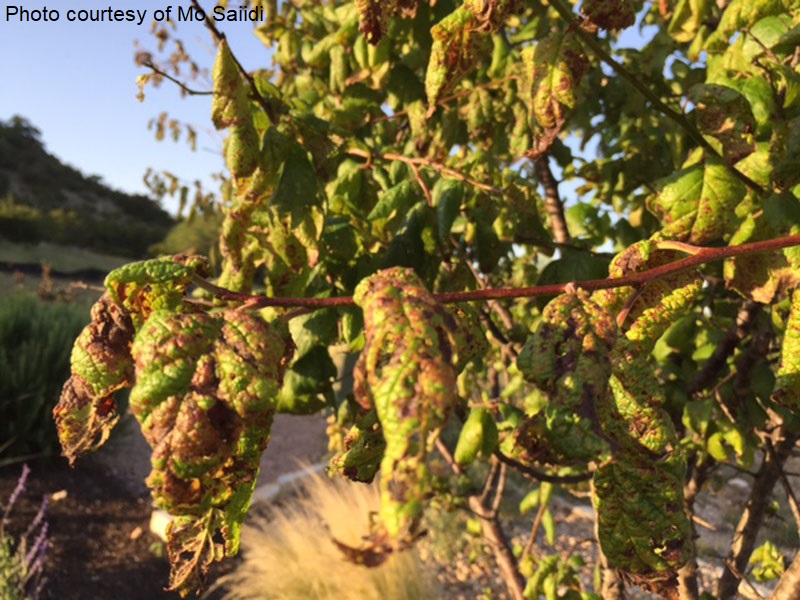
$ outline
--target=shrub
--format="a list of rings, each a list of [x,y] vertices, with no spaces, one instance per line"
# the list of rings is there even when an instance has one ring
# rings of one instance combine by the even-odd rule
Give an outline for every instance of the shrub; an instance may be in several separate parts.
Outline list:
[[[0,597],[4,600],[35,600],[39,597],[46,580],[43,576],[43,561],[47,546],[47,523],[44,518],[47,504],[45,498],[38,513],[22,535],[15,540],[5,529],[10,520],[10,514],[16,501],[25,490],[25,486],[30,469],[25,465],[16,487],[9,499],[0,521]]]
[[[64,382],[69,375],[71,344],[87,320],[86,308],[82,305],[43,301],[30,294],[16,293],[0,299],[0,373],[4,374],[0,380],[0,456],[4,457],[0,462],[7,462],[14,457],[55,453],[58,449],[58,440],[51,414]]]

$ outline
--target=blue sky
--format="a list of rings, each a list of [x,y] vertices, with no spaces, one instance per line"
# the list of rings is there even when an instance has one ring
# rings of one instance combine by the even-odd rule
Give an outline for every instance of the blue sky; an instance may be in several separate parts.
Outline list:
[[[111,187],[131,193],[148,193],[142,179],[147,167],[169,170],[188,182],[197,179],[212,187],[210,174],[224,169],[220,149],[223,136],[213,130],[210,120],[210,99],[206,96],[181,98],[175,86],[166,81],[160,88],[147,88],[145,102],[137,101],[136,77],[146,71],[134,65],[134,43],[137,39],[143,47],[154,50],[157,44],[150,32],[154,10],[172,6],[173,15],[179,6],[189,7],[190,1],[154,3],[131,0],[39,0],[21,2],[14,5],[31,11],[45,7],[59,11],[58,22],[21,22],[14,16],[7,20],[8,4],[0,6],[0,119],[6,121],[15,113],[25,117],[40,129],[47,149],[62,160],[87,174],[100,176]],[[268,66],[267,49],[254,37],[250,23],[236,23],[219,26],[228,36],[233,49],[247,69]],[[157,141],[146,125],[163,111],[167,111],[170,116],[195,125],[198,132],[198,150],[193,153],[185,142]],[[131,23],[67,22],[66,12],[71,9],[149,10],[142,26]],[[210,69],[214,56],[214,48],[207,31],[200,23],[180,23],[175,35],[183,40],[195,60]],[[165,201],[165,208],[174,208],[175,204]],[[211,9],[212,2],[200,2]]]

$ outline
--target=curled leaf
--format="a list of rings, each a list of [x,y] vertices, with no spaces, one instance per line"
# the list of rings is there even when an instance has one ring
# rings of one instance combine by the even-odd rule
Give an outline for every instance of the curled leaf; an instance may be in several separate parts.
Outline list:
[[[71,358],[71,376],[64,385],[61,397],[53,412],[64,456],[73,464],[76,458],[86,452],[92,451],[104,443],[119,417],[114,399],[115,392],[132,384],[133,372],[133,361],[130,354],[130,347],[134,333],[131,317],[126,309],[112,300],[107,291],[93,306],[91,312],[91,321],[80,334],[74,345]]]
[[[526,425],[519,429],[517,442],[520,447],[527,450],[526,459],[547,462],[584,462],[598,459],[609,449],[597,430],[597,407],[608,394],[608,383],[611,372],[610,352],[616,340],[617,329],[612,315],[591,299],[585,292],[578,290],[555,298],[545,307],[539,327],[526,344],[518,358],[518,367],[525,378],[536,385],[547,397],[547,402],[541,412],[531,417]]]
[[[209,270],[208,262],[204,257],[177,255],[173,257],[155,259],[131,263],[110,272],[104,282],[110,298],[130,313],[134,327],[138,329],[154,310],[175,310],[180,306],[183,296],[195,275],[205,276]]]
[[[568,30],[553,32],[532,47],[523,50],[523,59],[526,70],[526,92],[532,117],[531,128],[534,133],[534,146],[529,153],[534,157],[540,156],[553,144],[565,123],[568,110],[575,106],[577,97],[577,88],[588,67],[588,61],[574,33]]]
[[[411,269],[394,268],[376,273],[357,286],[354,299],[364,312],[366,343],[355,369],[354,393],[357,402],[367,409],[375,407],[386,445],[381,465],[381,510],[369,546],[361,550],[366,554],[384,553],[387,548],[404,547],[420,535],[419,522],[425,501],[431,492],[430,474],[426,462],[428,448],[440,431],[457,401],[455,363],[458,359],[455,321],[435,300]]]
[[[256,315],[240,311],[177,314],[166,311],[156,311],[137,334],[131,350],[136,370],[136,384],[131,393],[131,409],[141,424],[144,435],[153,448],[152,471],[147,480],[156,504],[181,519],[169,530],[168,549],[172,565],[171,588],[185,594],[199,587],[209,564],[223,555],[231,556],[238,550],[240,528],[254,489],[260,458],[267,444],[283,373],[293,348],[287,329],[282,323],[268,324]]]
[[[392,0],[388,1],[374,0],[356,0],[355,4],[359,12],[359,25],[368,42],[374,45],[378,44],[387,30],[389,20],[394,16],[399,15],[404,18],[414,18],[417,11],[418,0]]]
[[[619,30],[629,27],[635,23],[636,14],[643,4],[641,0],[587,0],[581,4],[581,11],[591,23],[602,29]]]
[[[782,345],[781,358],[777,373],[774,391],[772,395],[772,400],[791,409],[796,414],[800,408],[800,289],[795,289],[792,295],[792,300],[789,317],[787,322]]]

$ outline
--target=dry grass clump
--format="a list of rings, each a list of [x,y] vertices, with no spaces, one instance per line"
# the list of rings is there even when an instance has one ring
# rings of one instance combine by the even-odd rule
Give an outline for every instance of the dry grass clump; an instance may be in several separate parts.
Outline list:
[[[381,567],[369,568],[347,562],[331,538],[352,546],[358,546],[368,527],[368,515],[379,508],[379,493],[376,486],[353,483],[309,473],[300,493],[265,516],[257,516],[245,525],[242,536],[242,562],[218,583],[225,591],[225,600],[348,600],[424,600],[439,598],[414,549],[393,555]]]

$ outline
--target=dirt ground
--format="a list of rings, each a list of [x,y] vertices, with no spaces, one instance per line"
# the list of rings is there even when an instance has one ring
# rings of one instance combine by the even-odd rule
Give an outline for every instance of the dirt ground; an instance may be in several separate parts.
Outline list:
[[[42,598],[64,600],[169,600],[179,598],[177,594],[163,591],[168,581],[169,570],[161,540],[150,532],[149,525],[152,508],[149,493],[142,481],[149,471],[149,450],[134,423],[123,421],[105,448],[92,457],[81,459],[73,470],[63,459],[28,463],[31,471],[24,495],[17,501],[11,514],[10,531],[17,534],[25,529],[39,510],[43,497],[48,497],[47,517],[49,545],[45,560],[46,586]],[[260,484],[272,482],[282,474],[296,470],[300,462],[311,463],[319,461],[325,451],[324,420],[320,417],[294,417],[279,415],[274,426],[272,439],[263,461]],[[0,505],[4,506],[15,486],[21,469],[20,464],[0,469]]]

